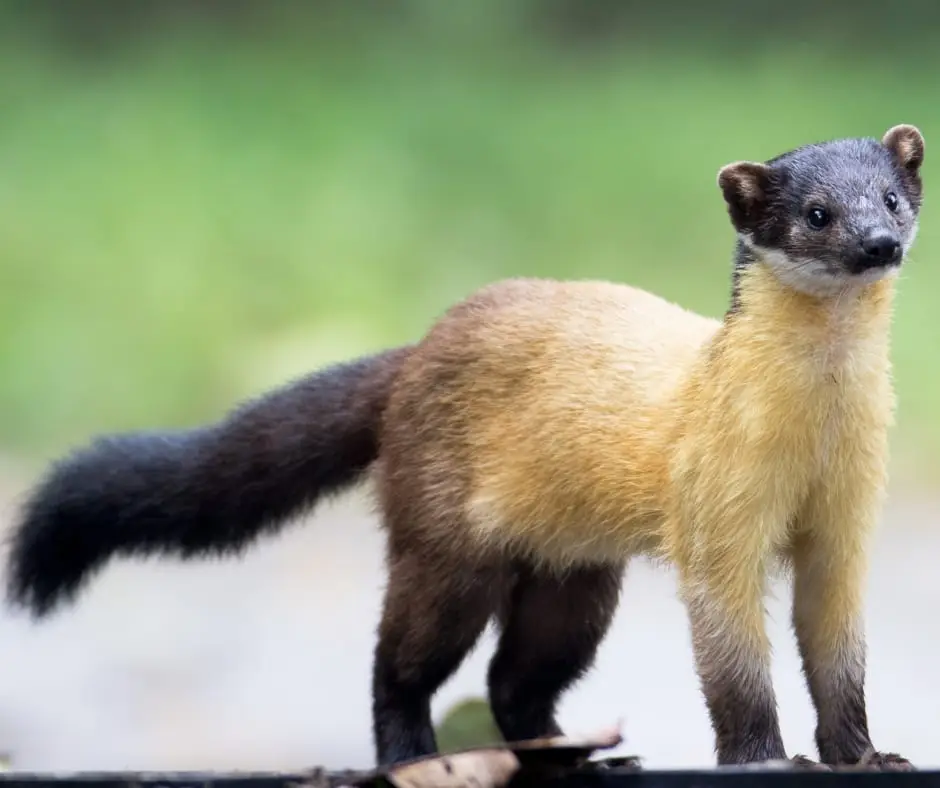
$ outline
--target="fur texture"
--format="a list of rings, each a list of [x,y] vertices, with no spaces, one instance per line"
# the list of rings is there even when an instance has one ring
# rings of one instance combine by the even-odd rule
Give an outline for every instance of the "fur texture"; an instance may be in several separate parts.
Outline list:
[[[119,438],[70,459],[38,488],[16,533],[11,563],[13,596],[41,614],[112,552],[171,551],[184,556],[237,548],[320,495],[352,480],[372,460],[387,537],[389,578],[373,665],[373,721],[377,760],[385,764],[435,752],[430,699],[464,659],[491,618],[501,631],[488,676],[491,703],[501,731],[510,740],[560,733],[554,710],[561,694],[589,669],[617,608],[621,574],[632,556],[646,555],[675,565],[689,615],[695,658],[722,765],[785,758],[771,676],[763,603],[766,579],[777,564],[793,568],[793,623],[818,721],[816,739],[825,764],[860,763],[873,768],[912,768],[903,757],[874,750],[866,720],[863,593],[868,545],[886,489],[887,433],[895,410],[888,349],[895,274],[916,233],[924,139],[914,127],[899,125],[877,140],[836,141],[802,148],[766,163],[736,163],[723,168],[718,178],[738,240],[732,304],[723,321],[700,316],[642,290],[610,283],[515,279],[488,286],[450,309],[417,345],[317,375],[215,426],[177,439]]]

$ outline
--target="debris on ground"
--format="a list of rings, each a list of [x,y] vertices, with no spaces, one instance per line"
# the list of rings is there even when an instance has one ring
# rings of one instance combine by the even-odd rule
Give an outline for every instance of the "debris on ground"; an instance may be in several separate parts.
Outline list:
[[[585,737],[549,737],[521,742],[496,744],[427,757],[366,772],[339,774],[317,770],[295,788],[378,788],[382,786],[397,788],[454,788],[468,786],[475,788],[502,788],[524,770],[527,783],[531,777],[532,785],[566,770],[585,764],[596,751],[617,747],[622,741],[619,724]],[[617,758],[618,768],[639,767],[639,760],[634,758]]]

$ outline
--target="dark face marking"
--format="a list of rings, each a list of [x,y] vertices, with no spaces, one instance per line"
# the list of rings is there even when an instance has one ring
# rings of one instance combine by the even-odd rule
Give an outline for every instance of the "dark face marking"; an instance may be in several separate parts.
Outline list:
[[[760,258],[772,266],[784,282],[795,289],[821,295],[840,291],[853,282],[870,283],[896,271],[914,240],[922,198],[921,167],[925,145],[919,131],[911,126],[896,126],[887,132],[881,142],[870,138],[845,139],[803,146],[764,163],[740,162],[723,167],[718,178],[732,223],[741,237],[739,267]]]

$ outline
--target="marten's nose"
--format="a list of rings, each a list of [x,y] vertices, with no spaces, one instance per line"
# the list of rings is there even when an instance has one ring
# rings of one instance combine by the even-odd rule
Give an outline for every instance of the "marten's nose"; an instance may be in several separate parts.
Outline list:
[[[877,231],[866,236],[862,242],[863,262],[866,267],[882,266],[898,262],[901,255],[901,246],[899,238],[893,233],[882,231]]]

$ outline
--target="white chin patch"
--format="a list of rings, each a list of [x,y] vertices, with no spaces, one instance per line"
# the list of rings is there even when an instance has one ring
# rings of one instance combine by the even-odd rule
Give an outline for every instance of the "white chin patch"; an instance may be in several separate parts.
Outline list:
[[[919,223],[917,219],[915,219],[908,236],[906,240],[903,244],[903,250],[905,255],[911,250],[919,231]]]
[[[897,275],[899,266],[869,269],[856,275],[846,271],[834,271],[822,261],[812,258],[793,258],[778,250],[761,247],[745,239],[748,246],[757,256],[771,268],[782,284],[798,292],[817,297],[827,297],[834,296],[856,287],[860,288]]]

